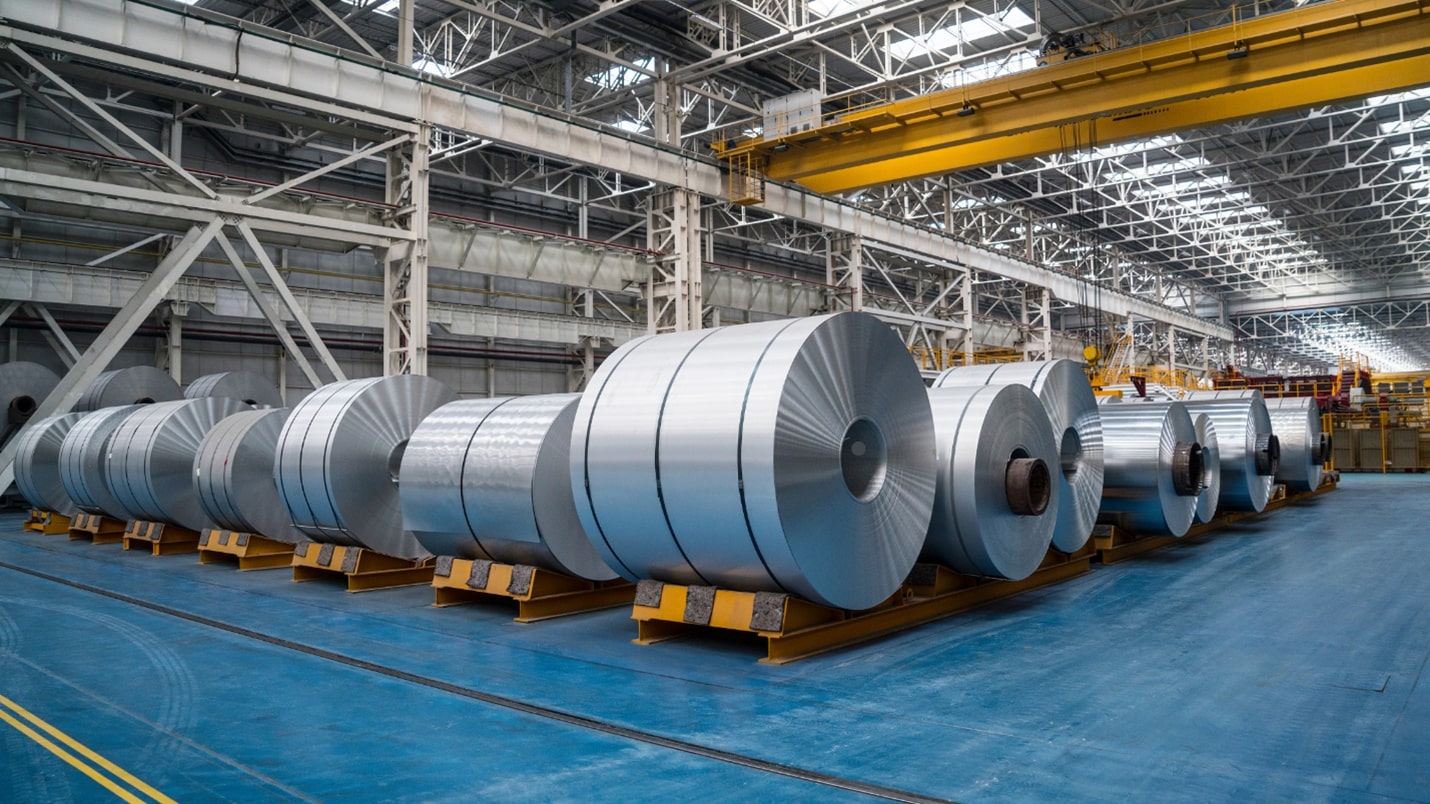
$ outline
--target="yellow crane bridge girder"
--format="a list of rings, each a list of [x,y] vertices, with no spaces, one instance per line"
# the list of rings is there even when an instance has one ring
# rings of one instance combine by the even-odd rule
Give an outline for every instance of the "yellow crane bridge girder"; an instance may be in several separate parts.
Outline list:
[[[942,173],[1115,143],[1370,96],[1399,92],[1430,84],[1430,0],[1334,0],[1155,42],[1108,51],[958,88],[825,118],[820,127],[771,139],[757,138],[718,145],[717,153],[726,160],[763,164],[766,178],[794,180],[820,193],[837,193]]]

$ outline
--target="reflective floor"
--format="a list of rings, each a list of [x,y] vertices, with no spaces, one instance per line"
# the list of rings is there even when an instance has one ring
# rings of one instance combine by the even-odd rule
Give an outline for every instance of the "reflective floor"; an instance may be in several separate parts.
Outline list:
[[[187,556],[155,557],[20,531],[19,514],[0,514],[0,801],[107,801],[119,790],[143,800],[475,800],[827,799],[881,796],[984,800],[1430,800],[1430,634],[1430,476],[1347,476],[1336,492],[1244,524],[872,644],[781,667],[761,665],[752,640],[701,638],[645,647],[632,644],[634,624],[619,610],[530,625],[512,623],[514,608],[497,604],[434,609],[423,587],[351,595],[335,583],[293,584],[285,570],[244,573]]]

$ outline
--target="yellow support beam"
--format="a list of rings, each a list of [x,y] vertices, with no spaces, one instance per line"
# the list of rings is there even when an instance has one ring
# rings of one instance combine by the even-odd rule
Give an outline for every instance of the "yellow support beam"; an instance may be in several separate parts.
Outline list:
[[[768,178],[797,181],[818,192],[836,193],[908,179],[1123,141],[1430,85],[1430,0],[1335,0],[1157,42],[1105,52],[951,90],[829,118],[822,127],[776,139],[738,141],[718,150],[725,159],[764,157]]]

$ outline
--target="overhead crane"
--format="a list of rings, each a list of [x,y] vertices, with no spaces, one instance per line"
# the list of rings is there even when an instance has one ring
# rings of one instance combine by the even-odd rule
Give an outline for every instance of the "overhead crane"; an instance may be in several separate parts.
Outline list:
[[[731,168],[731,198],[739,203],[759,203],[763,179],[793,180],[817,192],[833,194],[910,179],[1175,132],[1410,89],[1430,83],[1430,3],[1425,0],[1334,0],[1144,44],[1113,49],[986,81],[882,105],[823,116],[815,128],[775,136],[716,142],[714,150]]]

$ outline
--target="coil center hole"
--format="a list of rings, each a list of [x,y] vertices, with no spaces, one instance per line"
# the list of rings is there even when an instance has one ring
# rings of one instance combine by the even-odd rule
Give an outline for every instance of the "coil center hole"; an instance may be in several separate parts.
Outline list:
[[[387,467],[391,481],[394,485],[398,485],[402,460],[409,441],[405,439],[394,446],[390,452],[387,461]]]
[[[150,397],[142,397],[135,400],[133,404],[151,404],[156,403],[154,399]]]
[[[1040,516],[1046,511],[1051,500],[1051,474],[1047,465],[1042,459],[1032,458],[1026,450],[1018,448],[1011,454],[1005,472],[1005,495],[1010,508],[1015,514],[1026,516]]]
[[[868,502],[878,495],[885,480],[887,469],[887,445],[883,434],[878,425],[868,418],[860,417],[851,422],[847,427],[843,436],[840,454],[840,463],[843,479],[850,493],[861,502]]]
[[[34,413],[37,408],[37,404],[34,398],[28,395],[20,395],[11,400],[10,406],[11,410],[16,414],[22,417],[27,417]]]
[[[1062,436],[1060,448],[1060,464],[1063,475],[1071,483],[1082,466],[1083,450],[1080,437],[1075,427],[1068,426]]]

